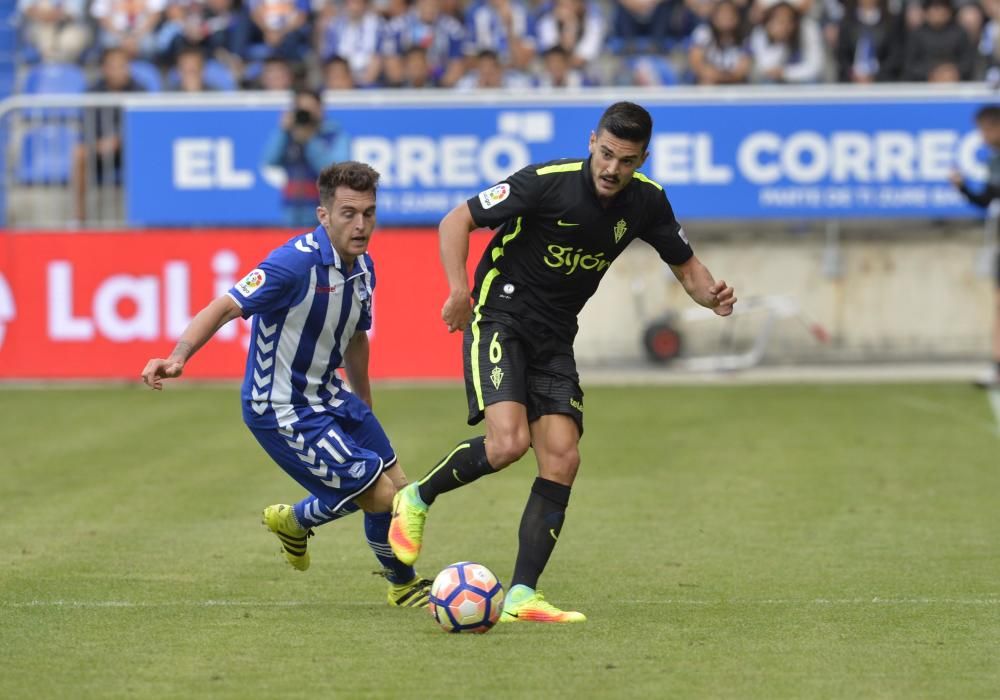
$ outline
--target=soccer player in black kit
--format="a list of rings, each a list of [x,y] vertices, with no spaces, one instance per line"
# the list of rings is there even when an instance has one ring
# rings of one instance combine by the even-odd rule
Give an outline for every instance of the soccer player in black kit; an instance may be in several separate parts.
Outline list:
[[[539,467],[519,528],[519,551],[500,621],[530,621],[564,623],[585,621],[583,613],[561,610],[544,599],[535,587],[560,534],[571,490],[580,462],[578,446],[583,430],[583,397],[572,351],[579,313],[614,260],[635,237],[651,243],[694,301],[725,317],[732,313],[736,299],[733,289],[713,276],[694,255],[662,187],[637,171],[647,159],[653,121],[644,107],[621,101],[606,109],[589,141],[589,158],[530,165],[453,209],[439,226],[441,258],[451,290],[441,314],[450,331],[464,330],[464,366],[470,425],[486,420],[486,435],[461,442],[428,474],[395,495],[389,541],[398,560],[411,564],[419,556],[427,510],[439,495],[511,465],[532,447]],[[470,232],[484,226],[497,230],[476,271],[472,306],[466,270]]]

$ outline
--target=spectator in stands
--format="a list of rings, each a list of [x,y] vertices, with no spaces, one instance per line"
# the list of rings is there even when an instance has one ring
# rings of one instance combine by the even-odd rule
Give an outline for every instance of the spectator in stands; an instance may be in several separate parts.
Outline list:
[[[192,46],[182,49],[177,57],[176,64],[177,81],[176,90],[189,93],[209,91],[213,89],[206,84],[204,75],[205,59],[201,49]]]
[[[378,13],[387,24],[392,21],[408,12],[410,8],[407,0],[373,0],[373,10]]]
[[[249,18],[242,8],[234,7],[234,0],[168,0],[164,19],[157,34],[157,43],[160,62],[165,65],[173,65],[180,52],[186,47],[198,47],[209,57],[217,59],[238,72],[242,67],[242,58],[246,53],[249,42],[251,27]]]
[[[309,49],[309,30],[307,22],[310,9],[307,0],[247,0],[251,22],[248,52],[246,58],[265,56],[276,56],[292,62],[301,62]]]
[[[344,0],[340,10],[333,0],[325,0],[316,28],[319,55],[323,61],[335,55],[345,58],[349,63],[355,85],[363,87],[375,86],[379,81],[382,70],[381,55],[385,21],[370,7],[369,0]]]
[[[256,89],[271,91],[286,91],[292,88],[295,78],[295,74],[291,65],[285,60],[277,56],[272,56],[265,59],[262,63],[259,74],[251,86]]]
[[[983,30],[982,37],[978,49],[984,65],[984,77],[995,89],[1000,86],[1000,0],[990,0],[984,3],[984,9],[988,18]]]
[[[457,82],[454,88],[464,90],[514,88],[525,88],[533,86],[531,79],[518,71],[504,67],[499,55],[495,51],[483,50],[477,56],[475,60],[474,69]]]
[[[924,25],[911,32],[906,44],[903,76],[905,80],[916,81],[949,82],[972,79],[975,65],[975,49],[966,32],[956,22],[950,0],[924,0]]]
[[[986,11],[977,0],[958,0],[955,5],[956,9],[956,22],[965,30],[974,46],[978,44],[982,38],[983,31],[987,21]]]
[[[47,63],[76,63],[92,40],[92,34],[86,18],[86,0],[18,0],[17,9],[25,41],[37,50],[42,60]]]
[[[189,46],[201,46],[207,37],[207,7],[204,0],[167,0],[163,20],[156,34],[157,54],[160,63],[164,65],[174,65],[182,48]]]
[[[696,27],[702,24],[708,23],[718,0],[684,0],[685,13],[677,16],[673,23],[675,27],[675,38],[682,39],[689,37]],[[748,0],[738,0],[737,4],[742,18],[749,13]]]
[[[123,146],[121,135],[122,129],[122,109],[116,106],[85,109],[83,121],[82,140],[74,150],[73,181],[76,217],[80,223],[87,219],[87,200],[88,188],[92,183],[102,188],[116,185],[120,182]],[[114,47],[105,50],[101,58],[100,77],[90,88],[90,92],[101,93],[142,92],[143,88],[132,78],[129,65],[130,57],[124,47]]]
[[[424,57],[430,68],[432,81],[445,87],[451,87],[465,72],[464,50],[465,29],[461,23],[453,17],[442,12],[440,0],[415,0],[413,7],[405,14],[396,18],[387,25],[383,52],[385,59],[385,74],[387,85],[398,85],[404,83],[405,57],[411,48],[421,48],[424,52]]]
[[[900,74],[904,38],[902,18],[890,12],[887,0],[848,0],[839,29],[835,54],[839,82],[867,83],[897,80]]]
[[[803,16],[794,4],[782,0],[767,9],[763,16],[763,23],[752,30],[750,38],[750,47],[753,60],[752,79],[759,83],[810,83],[822,80],[825,62],[825,49],[819,24],[810,17]]]
[[[165,7],[165,0],[93,0],[90,12],[100,26],[99,39],[100,46],[105,49],[119,47],[125,51],[130,59],[154,60],[156,52],[156,30],[160,23]]]
[[[606,26],[600,7],[591,0],[554,0],[549,10],[542,13],[538,20],[536,29],[538,50],[543,52],[555,46],[563,48],[570,57],[573,68],[584,68],[596,61],[605,42]]]
[[[692,32],[689,53],[689,65],[694,83],[701,85],[734,84],[748,82],[752,63],[746,29],[737,6],[732,0],[719,0],[706,23],[700,25]]]
[[[427,50],[420,46],[412,46],[404,52],[402,67],[402,79],[398,86],[412,89],[441,87],[437,81],[436,72],[429,63],[427,55]]]
[[[983,0],[982,4],[977,0],[953,0],[951,5],[957,24],[965,30],[974,46],[980,41],[986,22],[991,13],[991,6],[996,4],[994,0]],[[925,0],[908,0],[906,4],[905,17],[905,25],[907,30],[911,32],[916,30],[923,26],[927,19],[927,4]]]
[[[748,4],[741,4],[745,0],[738,0],[746,18],[752,27],[763,24],[770,9],[781,2],[786,2],[795,8],[800,16],[814,16],[814,0],[747,0]],[[714,0],[685,0],[690,3],[710,3]],[[816,2],[835,2],[838,0],[816,0]],[[822,9],[819,14],[823,14]]]
[[[569,53],[561,45],[553,45],[542,53],[542,63],[536,74],[537,78],[537,86],[547,88],[579,88],[592,84],[582,70],[573,67]]]
[[[950,177],[951,182],[972,203],[985,209],[1000,200],[1000,105],[987,105],[978,110],[975,117],[976,124],[984,143],[991,151],[987,165],[988,178],[985,186],[977,191],[971,189],[960,172],[954,171]],[[1000,250],[995,250],[995,284],[993,301],[992,354],[992,365],[983,376],[976,381],[977,386],[1000,390]]]
[[[291,109],[283,114],[279,128],[268,141],[263,158],[264,165],[283,170],[285,183],[282,189],[282,202],[288,226],[308,228],[316,224],[316,208],[320,202],[316,182],[320,170],[332,164],[347,160],[349,156],[349,140],[335,121],[325,119],[320,94],[301,88],[295,91]]]
[[[614,5],[612,21],[613,26],[612,35],[621,40],[623,53],[633,53],[639,44],[647,41],[661,47],[669,35],[675,35],[673,20],[679,13],[683,14],[684,8],[683,0],[618,0]]]
[[[324,89],[341,91],[346,90],[353,90],[356,86],[354,82],[349,63],[345,58],[335,55],[328,58],[323,65],[323,85]]]
[[[490,52],[499,57],[502,65],[521,70],[528,69],[535,55],[535,46],[528,10],[520,0],[477,0],[469,6],[466,15],[466,37],[467,41],[466,54],[481,57],[484,52]]]

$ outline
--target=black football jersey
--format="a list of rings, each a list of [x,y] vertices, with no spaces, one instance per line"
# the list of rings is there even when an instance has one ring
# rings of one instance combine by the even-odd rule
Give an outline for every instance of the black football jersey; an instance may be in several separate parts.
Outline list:
[[[476,225],[497,230],[476,269],[474,295],[477,305],[542,320],[562,334],[576,335],[578,313],[593,294],[610,265],[635,237],[648,242],[666,263],[678,266],[694,255],[662,187],[638,172],[606,208],[596,194],[588,160],[561,160],[528,166],[467,201]]]

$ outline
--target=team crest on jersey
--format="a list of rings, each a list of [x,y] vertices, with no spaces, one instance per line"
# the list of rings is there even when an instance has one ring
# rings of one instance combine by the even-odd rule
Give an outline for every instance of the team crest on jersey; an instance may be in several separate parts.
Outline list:
[[[483,208],[488,209],[502,202],[508,198],[510,193],[510,184],[503,182],[479,193],[478,197]]]
[[[266,275],[264,271],[260,269],[254,269],[235,285],[238,292],[246,298],[250,296],[263,285],[266,279]]]
[[[620,219],[616,224],[613,230],[615,241],[617,244],[627,231],[627,224],[624,219]]]
[[[495,389],[499,390],[501,384],[504,376],[504,372],[500,367],[495,365],[492,370],[490,374],[490,378],[495,388]]]

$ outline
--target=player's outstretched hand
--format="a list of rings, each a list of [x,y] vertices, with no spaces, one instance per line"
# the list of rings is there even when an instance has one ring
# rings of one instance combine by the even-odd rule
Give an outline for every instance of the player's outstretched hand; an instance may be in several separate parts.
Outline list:
[[[463,330],[468,326],[472,313],[471,303],[468,294],[453,294],[448,297],[443,307],[441,317],[446,324],[449,332],[453,332],[459,330]]]
[[[711,308],[718,316],[727,316],[732,314],[734,305],[737,301],[734,290],[731,286],[728,286],[724,280],[718,280],[708,289],[714,298],[714,302]]]
[[[156,358],[149,360],[142,373],[142,381],[153,390],[162,390],[162,380],[168,378],[175,378],[181,376],[183,369],[183,363],[176,360],[168,360]]]

